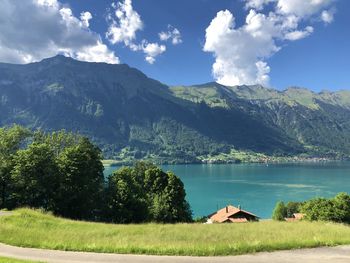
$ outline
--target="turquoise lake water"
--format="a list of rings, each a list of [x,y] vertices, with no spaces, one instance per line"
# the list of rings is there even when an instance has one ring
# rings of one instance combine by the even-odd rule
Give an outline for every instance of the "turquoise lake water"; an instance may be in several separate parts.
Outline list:
[[[167,171],[172,171],[181,178],[184,183],[187,194],[187,198],[193,211],[194,217],[207,215],[228,204],[239,205],[244,209],[256,214],[262,218],[270,218],[276,202],[280,200],[285,201],[301,201],[315,197],[329,197],[333,196],[339,192],[346,192],[350,193],[350,162],[338,162],[336,163],[298,164],[270,164],[267,166],[263,164],[193,165],[165,165],[161,167]],[[117,167],[108,167],[105,171],[105,175],[110,174]]]

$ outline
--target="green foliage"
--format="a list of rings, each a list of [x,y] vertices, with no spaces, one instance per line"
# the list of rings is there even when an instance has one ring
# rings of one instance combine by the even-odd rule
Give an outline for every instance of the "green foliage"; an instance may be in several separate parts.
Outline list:
[[[22,127],[14,126],[14,127],[0,129],[0,164],[1,208],[11,209],[21,207],[39,208],[67,218],[104,221],[123,223],[152,221],[163,222],[170,222],[191,221],[191,212],[188,204],[185,199],[186,195],[182,181],[172,173],[166,173],[151,163],[139,162],[134,167],[120,169],[108,178],[108,182],[104,181],[102,158],[101,150],[86,138],[80,135],[63,131],[48,133],[37,131],[30,133]]]
[[[148,217],[147,204],[145,198],[141,193],[141,185],[134,179],[136,179],[133,175],[133,168],[121,168],[110,176],[108,180],[108,185],[106,191],[106,220],[111,222],[118,223],[128,223],[132,222],[137,223],[141,222],[146,221]]]
[[[340,193],[332,199],[318,198],[312,199],[306,202],[301,206],[301,210],[305,215],[305,219],[312,221],[330,221],[346,223],[350,223],[350,196],[345,193]]]
[[[32,143],[27,149],[19,150],[14,158],[14,166],[11,172],[14,190],[11,199],[12,207],[21,207],[26,206],[35,208],[39,208],[41,207],[47,210],[52,210],[55,206],[55,201],[54,199],[57,194],[59,184],[58,179],[59,174],[52,149],[46,144],[40,144]]]
[[[60,177],[59,179],[60,183],[58,193],[58,200],[55,212],[66,217],[78,219],[97,219],[99,214],[98,207],[101,205],[104,179],[103,172],[102,158],[100,149],[92,144],[88,139],[82,137],[76,145],[66,147],[58,156],[57,161]]]
[[[8,207],[8,196],[11,191],[10,187],[12,182],[11,177],[11,171],[14,166],[14,157],[16,153],[24,143],[25,139],[29,137],[30,133],[29,130],[15,124],[14,126],[6,128],[0,128],[0,209]]]
[[[171,173],[165,173],[160,168],[148,163],[139,162],[133,168],[122,168],[113,173],[108,180],[108,186],[106,191],[107,201],[106,215],[108,221],[120,223],[143,222],[147,221],[175,223],[176,222],[188,222],[192,220],[190,207],[185,198],[186,194],[184,189],[184,185],[178,177]]]
[[[0,129],[0,134],[1,160],[0,165],[2,200],[0,208],[12,208],[25,206],[35,208],[41,208],[48,211],[52,211],[59,215],[76,219],[97,219],[102,212],[99,207],[102,201],[104,179],[103,172],[102,157],[100,149],[92,144],[88,139],[76,134],[63,131],[48,133],[37,131],[33,133],[19,126]]]
[[[280,221],[284,221],[287,215],[287,209],[284,203],[284,202],[281,201],[277,203],[273,211],[272,218],[273,220]]]
[[[289,218],[293,217],[293,214],[298,213],[300,213],[300,211],[302,204],[301,202],[288,202],[286,205],[286,217]]]

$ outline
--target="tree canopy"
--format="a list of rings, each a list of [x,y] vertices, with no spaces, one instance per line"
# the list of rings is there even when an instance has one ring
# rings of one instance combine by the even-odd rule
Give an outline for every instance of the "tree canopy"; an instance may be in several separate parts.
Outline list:
[[[192,220],[190,208],[185,198],[186,195],[183,184],[179,178],[172,173],[166,173],[153,164],[140,162],[131,167],[125,167],[118,170],[108,177],[106,182],[104,177],[101,150],[82,135],[62,131],[47,133],[40,131],[31,132],[19,126],[0,128],[0,208],[12,209],[22,207],[40,208],[61,216],[75,219],[94,220],[121,223],[134,223],[151,221],[160,222],[187,222]]]
[[[151,164],[143,163],[137,163],[133,168],[122,168],[115,172],[108,178],[107,197],[107,215],[108,221],[119,223],[134,223],[147,221],[172,223],[179,222],[188,222],[192,220],[192,213],[188,204],[185,198],[186,195],[183,184],[179,178],[172,173],[163,171],[159,168]]]

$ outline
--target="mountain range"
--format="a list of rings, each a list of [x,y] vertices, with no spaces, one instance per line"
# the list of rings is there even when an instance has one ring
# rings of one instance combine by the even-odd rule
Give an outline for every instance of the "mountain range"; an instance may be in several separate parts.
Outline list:
[[[102,63],[91,63],[78,61],[60,55],[39,62],[22,65],[0,63],[0,126],[20,124],[33,129],[41,129],[49,131],[64,129],[81,133],[89,137],[101,147],[105,158],[117,160],[121,162],[130,162],[136,159],[145,159],[163,163],[193,163],[220,160],[224,162],[239,161],[246,156],[254,156],[260,158],[301,156],[335,158],[348,158],[350,154],[350,90],[334,92],[324,91],[319,93],[303,88],[293,87],[280,91],[258,85],[224,86],[214,82],[191,86],[168,86],[148,77],[138,70],[123,64],[114,65]]]

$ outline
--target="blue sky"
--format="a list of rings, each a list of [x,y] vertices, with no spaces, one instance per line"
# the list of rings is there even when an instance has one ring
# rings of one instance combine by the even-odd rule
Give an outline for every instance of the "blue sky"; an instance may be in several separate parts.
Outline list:
[[[183,84],[187,85],[204,83],[216,80],[227,85],[258,83],[280,89],[284,89],[290,86],[306,87],[318,91],[324,89],[331,90],[350,89],[350,31],[347,27],[350,23],[348,13],[350,9],[350,0],[320,0],[318,6],[309,5],[313,1],[289,0],[179,0],[175,1],[153,0],[128,0],[133,15],[137,14],[142,26],[136,27],[132,37],[124,36],[106,35],[113,24],[120,29],[121,22],[114,12],[125,7],[127,0],[114,1],[108,0],[25,0],[29,2],[38,2],[34,8],[29,3],[26,9],[33,8],[37,14],[31,19],[38,19],[42,13],[41,24],[50,18],[38,9],[44,7],[52,11],[52,22],[62,18],[68,26],[60,28],[61,23],[46,29],[35,28],[35,22],[21,34],[21,43],[16,50],[12,45],[4,46],[0,52],[0,62],[24,63],[39,60],[54,53],[64,53],[80,60],[93,61],[104,61],[112,63],[125,63],[142,71],[149,76],[169,85]],[[11,15],[21,17],[22,0],[4,0],[0,4],[0,15],[5,16],[11,13],[2,13],[13,5],[17,11],[12,11]],[[160,41],[159,32],[169,33],[175,29],[179,31],[179,43],[173,44],[170,35],[168,41]],[[34,39],[28,42],[28,47],[22,47],[27,44],[24,35],[31,30],[38,36],[38,42],[42,38],[39,47],[33,52],[31,46],[38,46]],[[90,12],[92,17],[86,26],[79,24],[81,12]],[[12,43],[19,39],[6,35],[4,24],[0,29],[0,40],[13,38]],[[59,41],[55,39],[55,30],[62,34],[64,40]],[[9,31],[14,30],[18,23],[13,23],[6,27]],[[286,24],[292,17],[295,23]],[[123,19],[129,19],[128,14],[124,14]],[[63,31],[72,25],[68,33]],[[211,32],[206,35],[206,28]],[[62,8],[69,12],[61,12]]]

